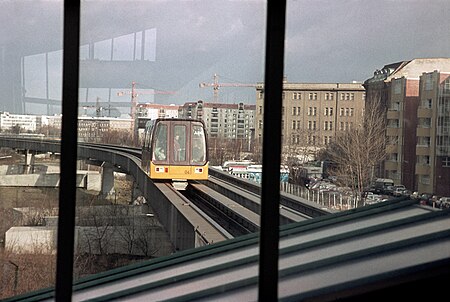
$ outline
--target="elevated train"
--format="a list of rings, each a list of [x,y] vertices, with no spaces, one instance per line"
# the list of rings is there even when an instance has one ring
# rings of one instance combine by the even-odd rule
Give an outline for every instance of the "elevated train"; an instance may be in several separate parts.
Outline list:
[[[142,167],[152,180],[172,181],[174,187],[179,190],[185,189],[190,180],[208,180],[208,163],[207,134],[203,121],[194,119],[168,118],[159,119],[151,120],[146,123],[143,143],[142,148],[142,158],[141,163]]]

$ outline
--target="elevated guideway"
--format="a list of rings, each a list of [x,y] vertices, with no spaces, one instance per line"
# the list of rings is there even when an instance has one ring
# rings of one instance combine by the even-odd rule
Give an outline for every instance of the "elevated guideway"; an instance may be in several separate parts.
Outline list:
[[[113,167],[130,175],[134,178],[137,185],[150,206],[161,223],[167,231],[175,251],[180,251],[223,240],[228,239],[229,235],[219,228],[213,221],[209,221],[200,215],[193,213],[192,209],[188,206],[181,207],[180,204],[187,204],[186,200],[179,196],[169,193],[166,189],[162,190],[152,181],[140,167],[140,150],[135,148],[108,145],[88,144],[79,143],[78,148],[78,158],[89,159],[94,159],[98,161],[109,163]],[[7,137],[2,136],[0,139],[0,147],[7,147],[18,150],[32,150],[38,152],[47,152],[60,153],[60,142],[55,140],[33,139],[27,139]],[[112,174],[112,167],[110,171]]]
[[[108,192],[107,183],[111,188],[113,179],[112,174],[115,169],[133,176],[136,184],[160,221],[167,231],[176,251],[184,250],[228,239],[232,237],[226,227],[218,225],[214,220],[197,208],[193,210],[195,205],[189,202],[182,196],[169,192],[167,188],[151,181],[140,166],[141,149],[121,146],[79,143],[78,148],[78,157],[84,159],[101,163],[103,168],[102,185],[102,191]],[[211,190],[221,192],[208,195],[217,197],[219,203],[225,204],[237,201],[242,204],[234,209],[248,214],[243,215],[249,218],[245,220],[237,219],[250,227],[249,232],[259,231],[259,190],[258,185],[231,176],[223,173],[211,171],[217,181],[206,182]],[[310,202],[283,195],[281,201],[282,224],[328,214],[329,212]],[[0,141],[0,146],[7,147],[33,154],[37,152],[48,152],[59,153],[60,149],[59,141],[54,140],[17,138],[1,136]],[[249,193],[235,191],[230,195],[230,188],[233,184],[246,189]],[[252,200],[249,202],[242,203],[243,199]],[[224,196],[224,187],[228,187],[227,192]],[[250,194],[254,195],[252,197],[246,196]]]

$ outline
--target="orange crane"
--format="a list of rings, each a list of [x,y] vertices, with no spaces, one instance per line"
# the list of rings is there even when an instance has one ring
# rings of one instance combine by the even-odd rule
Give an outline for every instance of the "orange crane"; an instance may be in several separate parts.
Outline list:
[[[219,83],[217,74],[214,74],[213,79],[213,83],[207,83],[203,82],[199,84],[200,89],[201,88],[208,87],[213,87],[213,101],[214,103],[218,103],[218,95],[219,87],[254,87],[258,86],[255,84],[251,84],[233,83]]]
[[[176,92],[169,91],[165,91],[155,90],[152,92],[145,91],[139,92],[136,91],[136,82],[132,81],[132,87],[131,91],[121,91],[117,93],[118,96],[122,96],[126,94],[131,94],[131,110],[130,114],[133,121],[135,120],[135,115],[137,103],[137,97],[141,94],[173,94]]]
[[[118,96],[122,96],[126,94],[131,94],[131,111],[130,113],[132,121],[132,125],[131,127],[133,140],[136,146],[137,143],[136,126],[136,116],[137,98],[139,94],[173,94],[176,92],[164,91],[154,90],[151,92],[145,91],[147,92],[137,92],[136,89],[136,83],[134,80],[132,83],[132,87],[131,91],[121,91],[117,93]]]

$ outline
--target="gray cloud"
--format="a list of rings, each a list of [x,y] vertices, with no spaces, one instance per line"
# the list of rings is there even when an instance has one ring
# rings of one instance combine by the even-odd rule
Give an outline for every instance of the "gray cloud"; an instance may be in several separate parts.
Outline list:
[[[178,91],[174,96],[157,96],[155,101],[163,103],[182,103],[199,99],[212,100],[212,89],[197,87],[200,82],[211,82],[213,73],[219,74],[222,82],[256,83],[263,80],[266,6],[266,1],[178,1],[172,0],[154,1],[82,1],[81,44],[108,39],[156,27],[156,61],[139,69],[139,78],[148,81],[142,84],[163,90]],[[287,18],[285,73],[290,81],[313,82],[345,82],[355,80],[363,81],[370,76],[375,69],[392,62],[420,57],[450,57],[450,20],[447,13],[450,9],[450,2],[438,0],[394,1],[387,0],[377,1],[289,0]],[[3,90],[8,91],[0,97],[0,103],[6,104],[18,93],[10,88],[20,81],[20,61],[17,56],[36,54],[60,49],[62,44],[62,1],[2,1],[0,5],[0,13],[2,24],[0,31],[0,46],[3,52],[1,77]],[[221,100],[228,102],[254,102],[255,92],[252,88],[227,88],[220,89]],[[138,74],[125,73],[116,75],[124,82],[131,82]]]

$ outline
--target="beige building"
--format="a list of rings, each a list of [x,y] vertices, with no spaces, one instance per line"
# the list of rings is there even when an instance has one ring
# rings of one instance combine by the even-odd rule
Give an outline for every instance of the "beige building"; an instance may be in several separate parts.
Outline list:
[[[78,117],[78,137],[79,141],[86,142],[102,142],[102,140],[108,136],[111,131],[132,132],[133,122],[131,119],[125,119],[109,117]]]
[[[365,90],[362,83],[289,83],[285,77],[283,85],[282,130],[283,147],[290,146],[311,147],[316,148],[329,144],[338,131],[344,131],[356,127],[360,124],[364,108],[365,94]],[[264,99],[264,84],[259,82],[256,88],[257,93],[256,104],[256,124],[255,135],[259,142],[262,142],[263,129]]]

